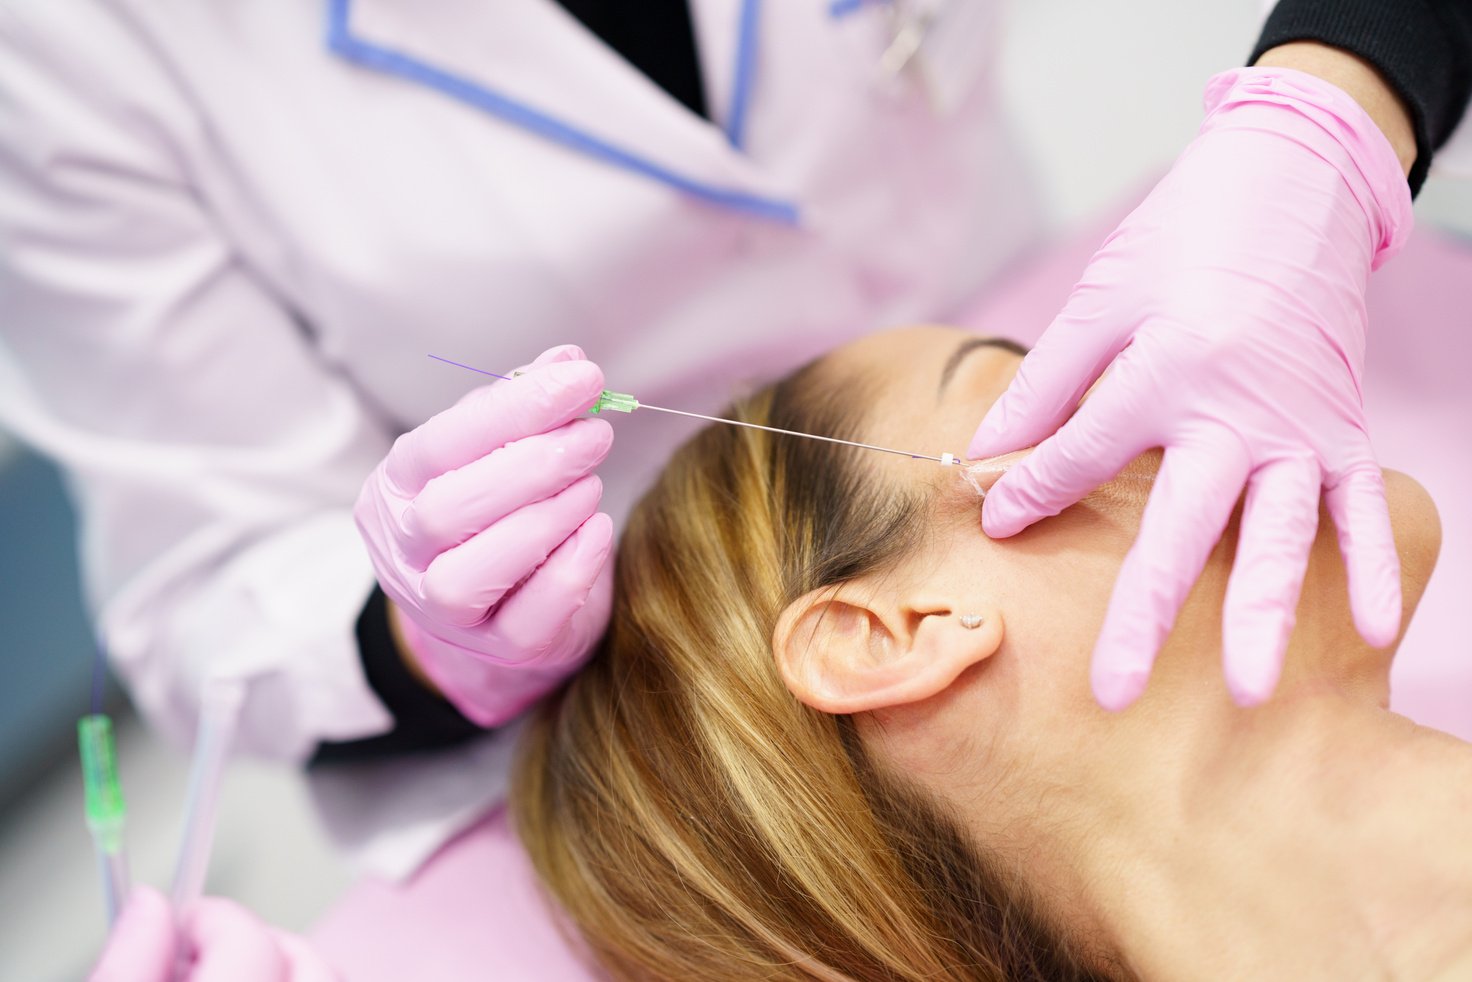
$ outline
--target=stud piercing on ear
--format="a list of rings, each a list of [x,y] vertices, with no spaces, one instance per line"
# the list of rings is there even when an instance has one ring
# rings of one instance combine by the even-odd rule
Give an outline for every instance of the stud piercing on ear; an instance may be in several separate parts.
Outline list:
[[[968,629],[977,629],[986,621],[982,615],[968,614],[959,615],[959,621],[962,627]]]

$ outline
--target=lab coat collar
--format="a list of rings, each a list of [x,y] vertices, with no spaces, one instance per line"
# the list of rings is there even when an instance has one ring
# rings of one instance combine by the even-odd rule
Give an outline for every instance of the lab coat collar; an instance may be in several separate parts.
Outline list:
[[[382,0],[328,0],[327,44],[334,53],[359,66],[431,88],[496,118],[487,124],[516,126],[608,165],[622,167],[714,205],[781,222],[797,222],[796,193],[756,167],[739,149],[749,102],[738,94],[750,91],[762,18],[759,0],[744,0],[733,28],[732,65],[738,76],[721,128],[687,110],[551,0],[503,0],[471,9],[453,0],[420,0],[412,5]]]

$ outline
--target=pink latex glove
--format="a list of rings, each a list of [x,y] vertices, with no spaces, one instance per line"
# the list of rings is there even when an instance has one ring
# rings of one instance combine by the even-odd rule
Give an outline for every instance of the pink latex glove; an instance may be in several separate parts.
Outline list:
[[[203,898],[178,928],[167,900],[157,891],[140,885],[130,897],[110,935],[100,959],[89,976],[89,982],[174,982],[175,978],[195,982],[330,982],[338,977],[303,939],[268,928],[253,913],[225,899]],[[183,966],[183,974],[175,976],[176,962]]]
[[[399,439],[365,483],[354,513],[382,588],[400,612],[399,626],[423,671],[466,717],[485,727],[509,720],[581,664],[606,625],[612,591],[605,570],[613,539],[612,519],[597,511],[603,486],[593,471],[610,449],[613,431],[605,420],[583,416],[603,390],[603,374],[575,345],[548,349],[521,376],[478,389]]]
[[[1118,577],[1092,661],[1093,694],[1105,709],[1121,710],[1141,694],[1160,646],[1246,486],[1245,512],[1224,608],[1223,634],[1225,679],[1238,704],[1267,700],[1277,683],[1316,526],[1321,490],[1340,537],[1355,624],[1368,643],[1383,647],[1396,639],[1401,617],[1400,578],[1381,477],[1368,438],[1360,393],[1367,329],[1364,297],[1369,273],[1398,251],[1412,225],[1408,184],[1392,147],[1368,115],[1345,92],[1305,72],[1264,68],[1228,71],[1209,81],[1202,131],[1156,188],[1099,249],[1068,301],[975,434],[968,453],[978,459],[1037,444],[1037,450],[1002,477],[984,501],[983,524],[988,536],[1007,537],[1068,507],[1150,447],[1164,448],[1164,459],[1138,534]],[[1109,373],[1081,406],[1078,401],[1107,368]]]

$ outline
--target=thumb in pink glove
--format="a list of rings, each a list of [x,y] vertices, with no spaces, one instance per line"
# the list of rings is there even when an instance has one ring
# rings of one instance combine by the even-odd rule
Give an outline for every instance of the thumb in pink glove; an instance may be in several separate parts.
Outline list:
[[[204,898],[184,919],[182,927],[176,926],[174,913],[160,892],[140,885],[130,897],[88,982],[174,982],[177,963],[183,967],[182,979],[188,982],[331,982],[338,977],[303,939],[276,931],[240,905],[218,898]]]
[[[1411,227],[1409,192],[1399,160],[1373,120],[1345,92],[1316,77],[1289,69],[1243,69],[1218,75],[1208,86],[1203,129],[1163,180],[1096,253],[1069,300],[982,423],[968,451],[976,459],[1038,444],[1034,453],[1011,468],[987,495],[982,517],[987,534],[1004,538],[1065,509],[1147,449],[1164,448],[1164,458],[1135,542],[1123,564],[1093,656],[1092,689],[1102,707],[1121,710],[1142,693],[1156,653],[1245,488],[1246,502],[1223,618],[1223,663],[1230,692],[1244,706],[1266,700],[1277,683],[1323,495],[1339,533],[1356,626],[1371,645],[1388,646],[1398,634],[1401,612],[1399,568],[1379,471],[1370,447],[1360,393],[1367,330],[1364,297],[1369,272],[1396,252]],[[1088,400],[1078,400],[1109,369]]]
[[[547,350],[520,376],[475,390],[454,406],[400,437],[363,487],[354,514],[383,590],[398,609],[400,633],[422,670],[460,711],[479,725],[492,726],[510,719],[577,667],[589,652],[607,623],[611,592],[606,566],[613,540],[612,520],[597,511],[602,484],[593,472],[612,446],[612,430],[606,421],[583,416],[603,390],[602,372],[573,345]]]

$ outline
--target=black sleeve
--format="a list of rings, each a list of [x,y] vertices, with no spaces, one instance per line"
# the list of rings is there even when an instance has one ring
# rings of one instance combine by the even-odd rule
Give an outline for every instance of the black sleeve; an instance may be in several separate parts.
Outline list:
[[[356,632],[360,655],[368,682],[395,720],[395,727],[385,734],[352,741],[322,743],[318,748],[310,764],[374,758],[438,749],[457,744],[486,731],[464,717],[450,703],[428,689],[410,671],[403,661],[389,627],[387,598],[376,586],[357,620]]]
[[[1417,143],[1417,156],[1408,178],[1413,195],[1423,185],[1435,149],[1444,143],[1460,120],[1472,90],[1472,0],[1281,0],[1270,16],[1248,63],[1254,63],[1268,49],[1293,41],[1315,41],[1352,52],[1376,67],[1410,110]]]

